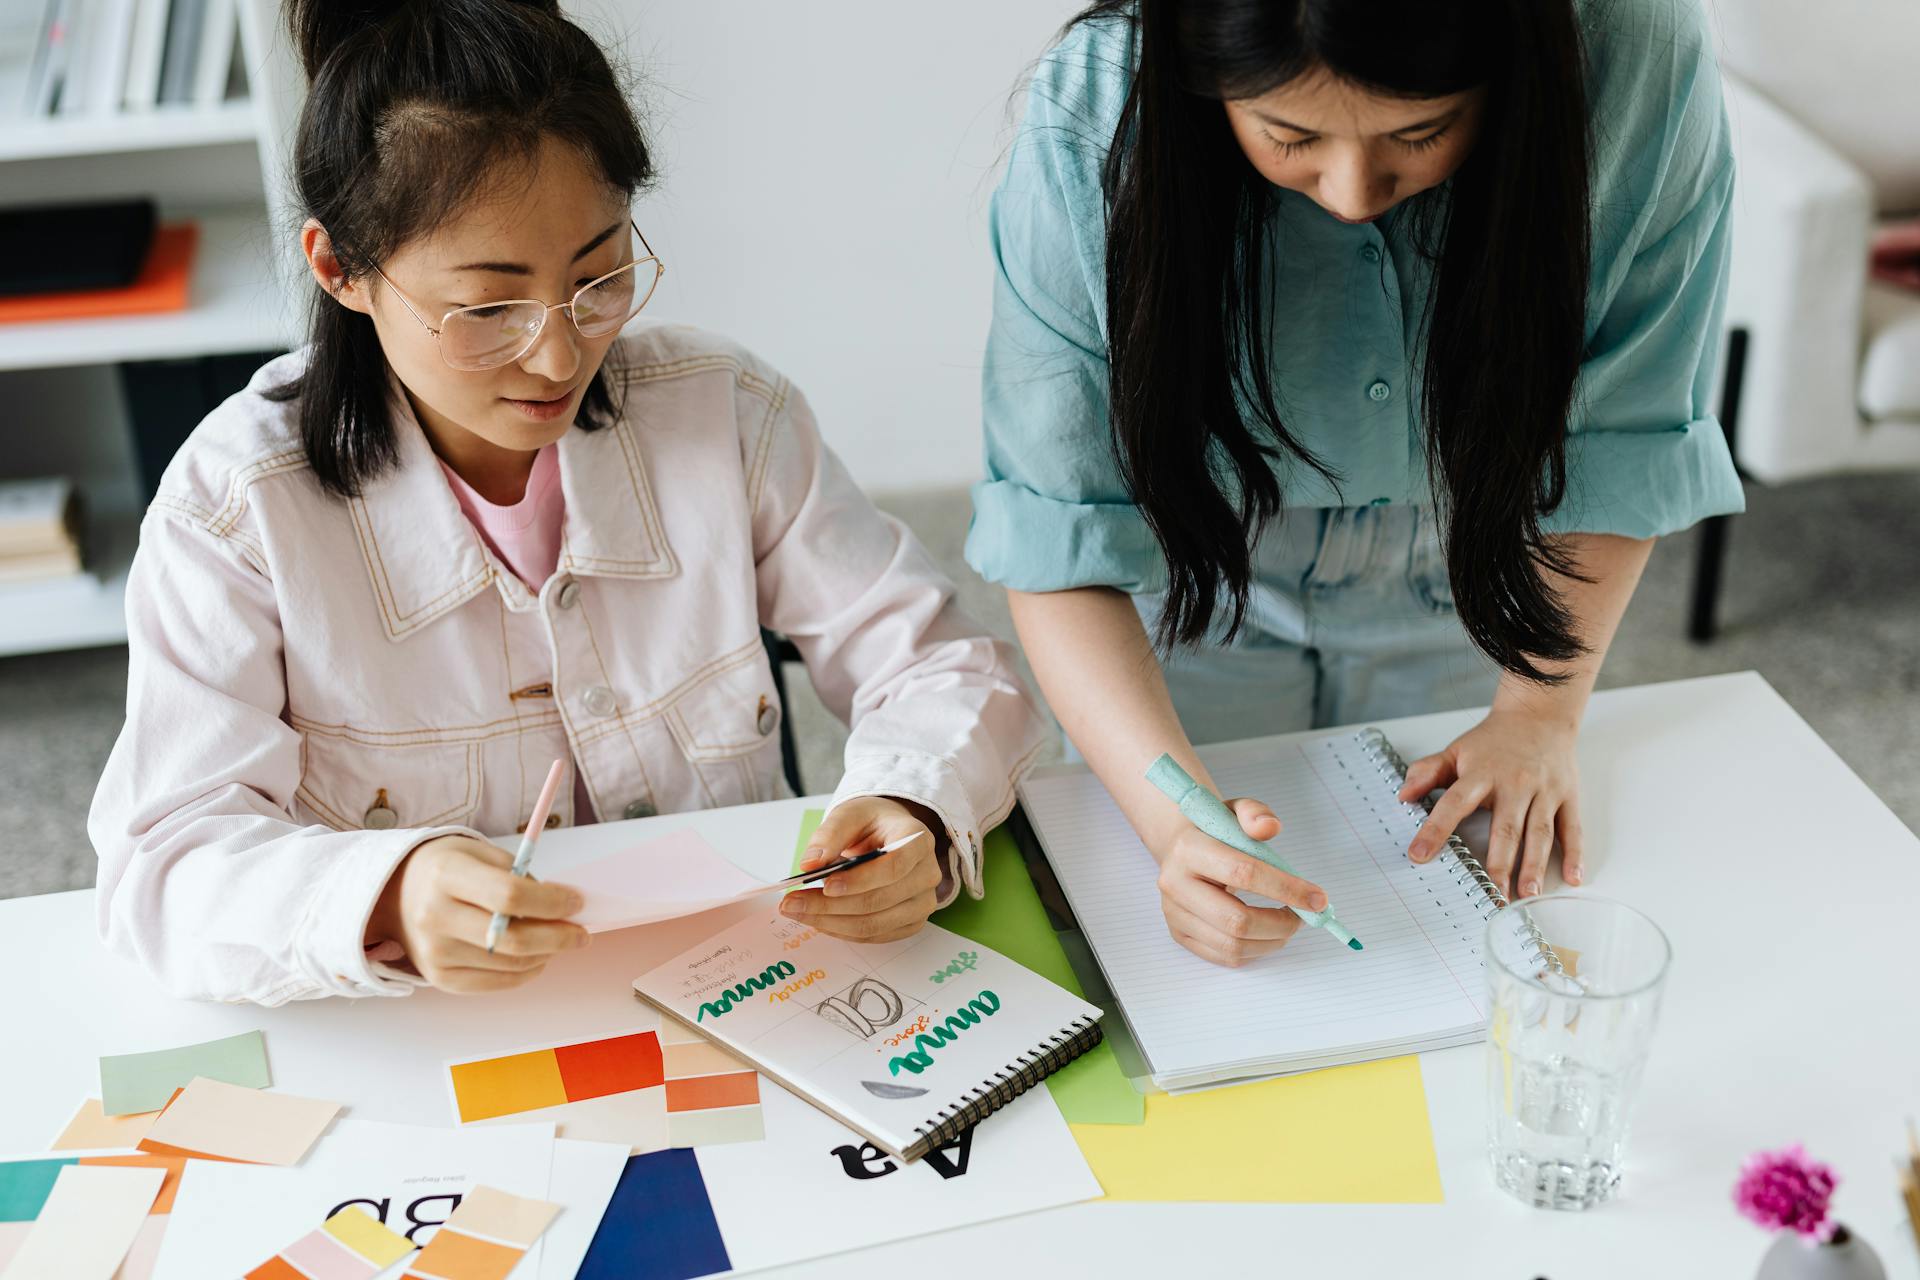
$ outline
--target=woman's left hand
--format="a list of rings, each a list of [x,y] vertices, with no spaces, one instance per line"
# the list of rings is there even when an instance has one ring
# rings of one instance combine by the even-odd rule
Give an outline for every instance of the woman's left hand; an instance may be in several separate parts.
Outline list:
[[[858,797],[835,807],[812,837],[800,869],[809,870],[916,835],[922,837],[860,866],[828,876],[818,887],[788,893],[779,907],[784,915],[838,937],[861,942],[885,942],[906,938],[921,929],[935,908],[943,874],[935,832],[941,825],[930,810],[888,797]]]
[[[1517,865],[1517,898],[1540,893],[1557,834],[1562,850],[1562,875],[1568,885],[1579,885],[1583,876],[1583,844],[1578,812],[1577,723],[1524,710],[1494,709],[1482,722],[1438,753],[1418,759],[1409,768],[1399,799],[1412,804],[1436,788],[1447,788],[1408,849],[1414,861],[1423,863],[1438,855],[1459,824],[1478,808],[1492,808],[1493,818],[1485,871],[1506,893]]]

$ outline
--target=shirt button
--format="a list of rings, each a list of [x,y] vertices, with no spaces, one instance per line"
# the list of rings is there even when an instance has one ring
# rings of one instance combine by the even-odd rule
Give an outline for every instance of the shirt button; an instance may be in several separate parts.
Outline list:
[[[642,800],[636,800],[629,803],[624,807],[623,816],[628,820],[655,817],[657,812],[653,806]]]
[[[1375,380],[1367,389],[1366,393],[1370,399],[1376,402],[1384,402],[1390,397],[1391,390],[1388,384],[1384,381]]]
[[[389,807],[382,805],[375,805],[367,810],[363,816],[363,825],[366,830],[387,830],[395,828],[398,824],[397,813]]]
[[[1384,496],[1373,499],[1371,505],[1376,506],[1388,505],[1391,502],[1389,498]]]
[[[1374,245],[1370,243],[1363,246],[1361,252],[1363,259],[1369,263],[1377,263],[1381,258],[1380,250]]]
[[[611,715],[616,709],[616,701],[612,691],[603,686],[595,686],[586,691],[583,697],[583,704],[589,712],[598,717]]]
[[[556,602],[561,609],[572,609],[578,601],[581,591],[579,583],[575,580],[569,580],[557,591]]]
[[[760,704],[756,718],[756,730],[763,737],[771,733],[777,724],[777,713],[774,707],[763,698]]]

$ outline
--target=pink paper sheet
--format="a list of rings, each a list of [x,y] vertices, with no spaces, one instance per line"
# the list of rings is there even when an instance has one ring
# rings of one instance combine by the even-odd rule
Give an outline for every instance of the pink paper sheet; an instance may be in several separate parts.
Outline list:
[[[571,918],[592,933],[632,927],[690,915],[771,891],[778,883],[758,880],[735,866],[697,832],[684,829],[554,875],[554,881],[580,889],[587,906]]]

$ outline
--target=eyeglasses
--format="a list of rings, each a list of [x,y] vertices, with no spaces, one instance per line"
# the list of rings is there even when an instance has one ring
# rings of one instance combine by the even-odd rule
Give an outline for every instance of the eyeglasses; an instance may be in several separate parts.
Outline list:
[[[438,329],[427,323],[411,300],[376,266],[376,271],[416,319],[437,341],[445,364],[458,371],[483,371],[519,361],[537,343],[553,310],[564,310],[579,334],[588,338],[600,338],[616,332],[647,305],[664,271],[664,265],[654,254],[636,224],[630,224],[646,255],[584,285],[569,301],[552,305],[536,299],[515,299],[450,309],[443,315]]]

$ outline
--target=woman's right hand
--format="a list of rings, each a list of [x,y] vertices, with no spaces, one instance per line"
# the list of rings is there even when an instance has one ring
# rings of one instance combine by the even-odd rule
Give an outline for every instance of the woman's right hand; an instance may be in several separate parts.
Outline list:
[[[587,946],[587,930],[564,919],[583,908],[581,894],[569,887],[511,875],[512,855],[490,843],[455,834],[427,840],[410,852],[389,878],[369,921],[369,943],[390,940],[401,943],[411,964],[435,987],[454,992],[497,991],[521,985],[539,973],[553,954]],[[485,948],[493,912],[502,911],[513,917],[492,953]]]
[[[1234,849],[1185,823],[1158,854],[1161,868],[1158,880],[1164,916],[1172,936],[1190,951],[1215,964],[1234,968],[1281,949],[1303,923],[1293,910],[1249,906],[1235,892],[1248,892],[1312,912],[1327,907],[1327,894],[1317,886]],[[1245,834],[1265,842],[1278,834],[1281,824],[1266,804],[1244,798],[1228,801]]]

